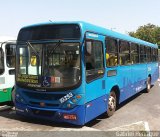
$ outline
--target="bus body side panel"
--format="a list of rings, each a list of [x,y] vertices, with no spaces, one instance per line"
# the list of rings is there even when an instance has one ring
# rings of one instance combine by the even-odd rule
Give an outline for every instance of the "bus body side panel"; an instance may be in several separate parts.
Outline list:
[[[104,95],[97,98],[95,95],[95,97],[96,99],[91,101],[86,104],[86,118],[85,123],[86,123],[94,118],[99,115],[107,111],[108,107],[108,103],[109,95],[111,91],[112,88],[116,85],[116,86],[118,85],[117,82],[117,75],[109,76],[107,76],[107,72],[108,74],[111,70],[113,72],[114,70],[117,74],[117,68],[119,67],[115,67],[113,68],[106,68],[106,73],[105,75],[106,79],[105,83],[106,87],[105,93]],[[94,86],[97,85],[98,84],[94,84],[96,85],[93,85],[93,89],[96,89],[97,86]]]
[[[118,78],[118,68],[120,67],[113,67],[109,68],[106,68],[106,74],[107,72],[106,77],[106,93],[108,96],[108,98],[111,91],[114,86],[118,86],[119,88],[119,83],[117,82]],[[113,71],[113,74],[110,75],[110,73],[112,73]]]
[[[133,86],[134,94],[135,94],[141,91],[146,88],[147,73],[147,65],[145,64],[138,64],[136,65],[132,65],[132,75],[133,83],[132,88]]]
[[[124,101],[130,97],[146,88],[146,64],[140,64],[142,65],[136,64],[138,65],[122,66],[120,67],[119,72],[118,81],[120,88],[120,96],[119,103],[123,102]]]
[[[93,80],[87,83],[87,81],[86,80],[85,88],[86,110],[85,123],[89,121],[103,113],[106,112],[107,109],[108,95],[106,95],[106,70],[105,73],[102,77],[98,77],[97,79],[93,79]],[[86,38],[102,42],[103,44],[103,51],[104,55],[103,57],[105,62],[105,36],[100,35],[98,34],[94,34],[87,32],[86,34]]]
[[[151,63],[147,64],[147,78],[150,74],[151,76],[151,84],[153,85],[157,80],[159,76],[158,65],[158,63],[154,62],[155,63]]]
[[[86,109],[85,122],[86,123],[98,116],[103,113],[106,112],[107,109],[108,95],[104,95],[100,97],[95,99],[95,100],[92,101],[87,103],[85,106]]]
[[[4,89],[2,90],[1,88],[0,93],[0,102],[4,102],[12,100],[11,99],[11,90],[13,89],[9,88]]]
[[[119,83],[120,93],[120,97],[119,102],[122,102],[123,101],[133,94],[132,92],[133,92],[131,89],[131,82],[132,84],[131,77],[131,67],[129,66],[119,66],[117,74],[117,80],[118,82],[116,83]]]

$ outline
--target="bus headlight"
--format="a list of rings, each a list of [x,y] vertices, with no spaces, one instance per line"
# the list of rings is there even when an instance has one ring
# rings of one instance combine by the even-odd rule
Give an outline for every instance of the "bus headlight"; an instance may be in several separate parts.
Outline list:
[[[70,100],[74,103],[76,103],[78,101],[75,99]]]
[[[71,104],[69,104],[71,103],[67,104],[67,108],[71,108]]]
[[[77,106],[82,97],[81,95],[77,95],[71,98],[65,103],[64,108],[66,106],[68,108],[72,108],[76,106],[76,104]]]

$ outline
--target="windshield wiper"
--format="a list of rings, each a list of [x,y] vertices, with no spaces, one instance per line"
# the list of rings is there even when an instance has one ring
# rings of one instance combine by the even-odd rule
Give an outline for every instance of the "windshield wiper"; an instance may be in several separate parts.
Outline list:
[[[43,69],[43,75],[46,76],[49,73],[49,65],[48,64],[49,64],[48,59],[47,62],[45,61],[44,56],[45,53],[48,53],[46,54],[47,55],[47,58],[49,58],[60,45],[63,42],[62,40],[60,40],[55,44],[55,46],[54,45],[52,49],[49,49],[49,51],[48,51],[48,48],[46,44],[46,49],[44,49],[45,50],[45,52],[43,52],[43,68],[45,68]],[[45,47],[44,48],[45,48]]]
[[[53,54],[56,49],[60,46],[63,41],[61,40],[59,40],[52,50],[48,53],[49,56]]]
[[[29,45],[31,47],[36,56],[40,57],[39,53],[37,52],[30,42],[26,42],[28,46]]]

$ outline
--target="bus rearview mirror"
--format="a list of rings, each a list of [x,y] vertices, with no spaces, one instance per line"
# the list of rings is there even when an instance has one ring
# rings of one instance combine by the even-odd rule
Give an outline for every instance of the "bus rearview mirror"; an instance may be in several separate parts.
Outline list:
[[[86,54],[90,55],[92,50],[92,45],[91,41],[87,41],[86,44]]]

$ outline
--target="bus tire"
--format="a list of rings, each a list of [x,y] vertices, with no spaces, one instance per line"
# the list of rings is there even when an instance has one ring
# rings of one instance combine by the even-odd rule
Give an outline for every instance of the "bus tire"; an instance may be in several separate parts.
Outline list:
[[[146,92],[149,93],[151,88],[151,77],[148,77],[146,83]]]
[[[115,91],[112,90],[110,93],[109,99],[108,100],[108,104],[107,117],[109,117],[113,115],[116,109],[116,104],[117,104]]]

